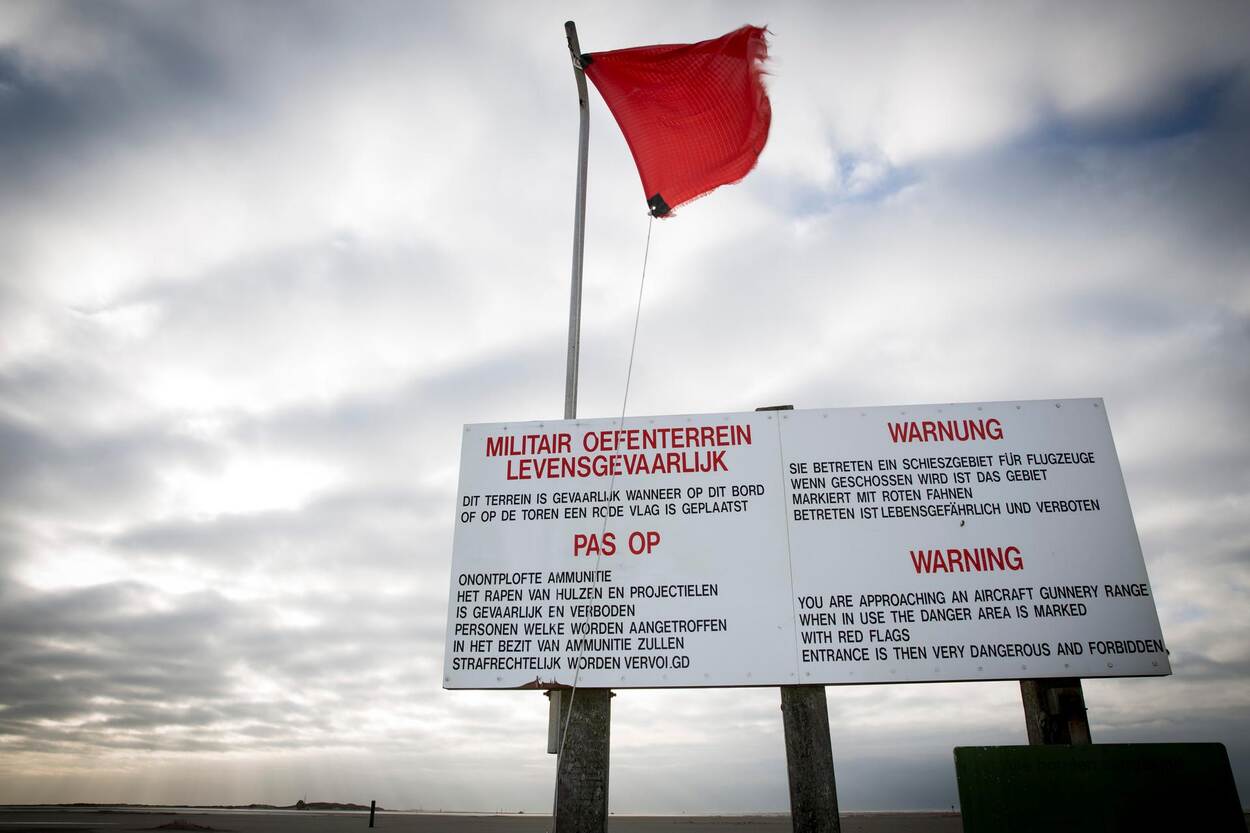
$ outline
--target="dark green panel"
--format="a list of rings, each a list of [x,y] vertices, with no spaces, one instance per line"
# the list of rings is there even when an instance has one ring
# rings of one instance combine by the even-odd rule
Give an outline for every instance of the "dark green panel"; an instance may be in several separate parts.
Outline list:
[[[1242,810],[1224,745],[1215,743],[1186,744],[1101,744],[1078,746],[1025,746],[957,747],[954,751],[964,833],[1028,833],[1036,831],[1075,833],[1116,831],[1187,830],[1246,832]]]

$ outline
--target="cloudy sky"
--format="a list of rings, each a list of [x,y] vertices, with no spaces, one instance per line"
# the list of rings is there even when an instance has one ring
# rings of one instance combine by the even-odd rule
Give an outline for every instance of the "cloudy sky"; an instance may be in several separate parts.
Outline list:
[[[561,23],[574,16],[586,51],[709,38],[749,22],[771,26],[773,134],[754,174],[655,225],[629,410],[633,414],[1085,396],[1105,397],[1175,673],[1171,678],[1086,682],[1095,741],[1224,741],[1250,801],[1250,167],[1250,9],[1243,3],[952,4],[15,2],[0,4],[0,802],[93,801],[219,803],[375,800],[388,808],[549,809],[555,758],[545,753],[547,702],[536,692],[443,692],[440,679],[461,424],[554,417],[562,412],[577,106]],[[624,691],[613,701],[611,805],[616,812],[787,809],[778,690]],[[952,746],[1025,742],[1018,686],[1009,682],[828,689],[839,791],[844,809],[943,807],[956,802]],[[581,415],[619,413],[647,218],[642,191],[623,139],[593,90]]]

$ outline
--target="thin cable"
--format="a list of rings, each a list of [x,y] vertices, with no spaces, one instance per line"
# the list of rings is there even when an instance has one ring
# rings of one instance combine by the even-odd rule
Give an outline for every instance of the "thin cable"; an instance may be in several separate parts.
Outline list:
[[[627,406],[634,362],[647,264],[649,259],[649,249],[654,217],[650,215],[644,253],[631,347],[621,411],[617,426],[623,429],[623,421]],[[573,685],[570,690],[569,707],[564,725],[561,731],[561,740],[557,756],[557,773],[572,712],[572,707],[580,676],[581,665],[580,661],[575,669]],[[599,568],[603,555],[601,547],[596,556],[595,569]],[[614,470],[610,476],[608,493],[612,491],[616,475]],[[600,541],[606,531],[607,520],[606,516],[601,526]],[[578,651],[579,660],[584,654],[584,648]]]
[[[618,427],[622,428],[628,401],[635,355],[640,316],[654,217],[650,214],[648,223],[634,325],[620,416],[618,420]],[[555,805],[558,798],[558,778],[569,724],[580,675],[581,665],[580,661],[576,664],[573,684],[569,691],[569,699],[565,718],[560,734],[560,741],[557,753],[557,773],[555,793],[553,797],[553,829],[555,818]],[[596,556],[595,569],[599,568],[603,554],[601,546]],[[616,475],[614,470],[610,476],[608,492],[612,492]],[[605,516],[601,527],[600,542],[606,530],[607,519]],[[584,655],[584,648],[580,648],[578,655],[579,661]]]
[[[633,333],[631,341],[631,347],[620,418],[622,424],[624,417],[629,395],[632,372],[634,362],[645,278],[654,216],[649,214],[647,234],[636,311]]]

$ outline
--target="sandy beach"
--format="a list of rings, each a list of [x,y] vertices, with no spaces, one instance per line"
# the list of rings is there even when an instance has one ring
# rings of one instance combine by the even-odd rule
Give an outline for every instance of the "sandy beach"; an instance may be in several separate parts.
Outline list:
[[[368,813],[348,812],[223,810],[195,808],[82,808],[78,807],[0,807],[0,833],[129,833],[133,831],[195,831],[203,833],[360,833],[368,830]],[[381,812],[376,816],[374,829],[382,833],[543,833],[551,829],[549,815]],[[789,833],[792,829],[788,814],[681,816],[611,816],[608,827],[614,833]],[[844,833],[958,833],[963,829],[959,812],[935,811],[931,812],[852,812],[841,815]],[[1250,831],[1250,812],[1245,818]]]
[[[212,810],[193,808],[120,808],[0,807],[0,833],[24,833],[28,831],[71,833],[119,833],[133,831],[187,830],[205,833],[328,833],[368,831],[368,814],[351,812],[251,811]],[[382,812],[377,814],[374,830],[401,833],[544,833],[550,829],[550,816],[411,813]],[[676,833],[788,833],[792,826],[787,815],[760,815],[756,816],[612,816],[608,828],[616,833],[642,833],[646,831],[672,831]],[[948,812],[913,813],[849,813],[842,816],[842,829],[848,833],[955,833],[961,830],[960,815]]]

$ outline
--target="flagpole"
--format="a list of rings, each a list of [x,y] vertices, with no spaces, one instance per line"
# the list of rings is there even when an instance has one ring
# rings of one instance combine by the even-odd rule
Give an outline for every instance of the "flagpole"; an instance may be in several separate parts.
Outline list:
[[[581,62],[581,53],[574,21],[566,21],[565,27],[579,98],[579,127],[578,160],[574,222],[572,266],[564,413],[564,419],[575,419],[577,408],[582,282],[587,184],[589,117],[587,85]]]
[[[549,751],[557,752],[557,771],[553,813],[553,833],[606,833],[608,812],[608,781],[610,742],[610,689],[550,690],[549,729]],[[589,129],[589,108],[587,87],[575,24],[568,20],[565,27],[579,98],[579,136],[564,415],[567,420],[576,419],[580,339],[580,329]]]
[[[588,158],[589,118],[588,95],[577,32],[574,21],[565,21],[565,31],[579,97],[579,138],[574,220],[572,264],[564,410],[563,418],[569,420],[576,419],[580,352],[580,328]],[[556,753],[561,744],[560,721],[560,690],[551,690],[547,693],[551,703],[549,718],[549,753]]]
[[[579,97],[579,136],[574,218],[572,264],[564,408],[563,418],[569,420],[576,419],[580,350],[580,328],[588,157],[589,119],[588,94],[581,58],[580,46],[574,21],[565,21],[565,31]],[[561,748],[561,692],[557,688],[546,692],[550,701],[548,739],[548,752],[554,754]]]

